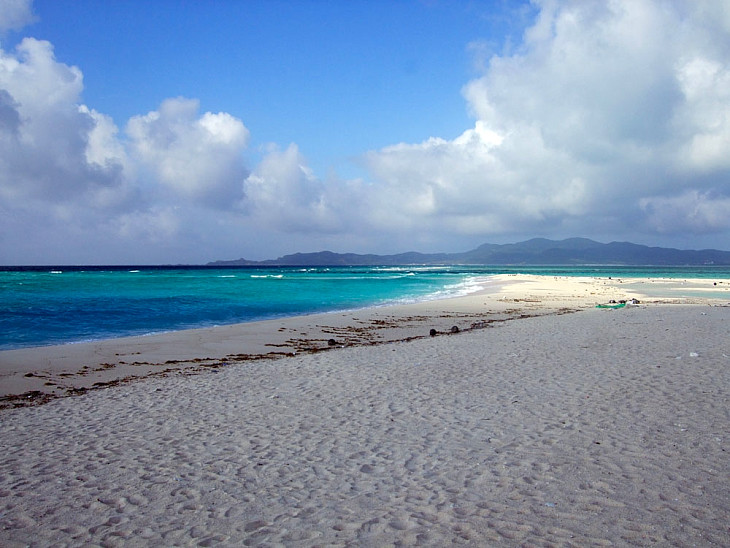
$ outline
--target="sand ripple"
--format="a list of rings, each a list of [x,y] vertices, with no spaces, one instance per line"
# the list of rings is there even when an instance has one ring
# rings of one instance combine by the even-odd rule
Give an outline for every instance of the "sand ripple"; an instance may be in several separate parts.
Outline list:
[[[526,319],[459,335],[372,347],[353,347],[277,361],[252,362],[198,375],[155,379],[55,401],[41,407],[7,410],[0,415],[3,458],[0,467],[0,545],[158,545],[373,546],[404,545],[655,546],[730,546],[730,462],[728,458],[730,365],[730,308],[661,306],[618,311],[592,310],[569,315]]]

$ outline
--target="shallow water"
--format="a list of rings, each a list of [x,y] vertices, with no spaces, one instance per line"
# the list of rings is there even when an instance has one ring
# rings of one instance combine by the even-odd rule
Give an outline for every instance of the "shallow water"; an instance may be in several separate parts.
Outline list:
[[[244,267],[230,268],[183,267],[65,267],[5,268],[0,274],[0,350],[33,346],[69,343],[260,320],[311,313],[351,309],[464,295],[484,288],[491,275],[509,273],[567,276],[729,279],[730,268],[708,267],[530,267],[446,266],[279,268]]]

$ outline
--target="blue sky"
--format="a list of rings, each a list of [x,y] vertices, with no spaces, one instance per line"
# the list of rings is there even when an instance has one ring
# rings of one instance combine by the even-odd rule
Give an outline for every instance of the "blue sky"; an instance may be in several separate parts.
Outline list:
[[[399,142],[418,142],[435,135],[454,138],[472,123],[460,91],[465,82],[476,75],[475,58],[468,44],[479,41],[499,50],[513,32],[518,39],[534,10],[526,3],[507,1],[469,2],[366,0],[331,2],[320,0],[189,1],[169,0],[133,0],[102,2],[95,0],[36,0],[33,8],[39,19],[14,37],[30,34],[51,41],[58,60],[79,66],[84,74],[83,102],[123,123],[134,115],[154,110],[164,99],[175,95],[199,99],[201,111],[225,111],[241,119],[252,133],[253,155],[257,144],[299,142],[314,169],[355,169],[350,160],[366,151]]]
[[[357,1],[180,1],[4,0],[0,14],[0,264],[203,262],[241,257],[261,259],[298,251],[402,252],[467,250],[485,242],[511,242],[536,236],[558,238],[577,236],[687,248],[730,247],[730,4],[713,0]]]

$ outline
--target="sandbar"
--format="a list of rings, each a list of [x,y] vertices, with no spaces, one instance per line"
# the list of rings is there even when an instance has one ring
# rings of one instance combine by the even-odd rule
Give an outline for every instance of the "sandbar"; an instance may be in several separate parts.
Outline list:
[[[0,545],[86,545],[445,546],[450,544],[524,546],[726,546],[730,544],[730,429],[730,304],[722,292],[730,283],[722,279],[712,298],[695,296],[714,281],[617,280],[504,276],[477,294],[455,299],[77,345],[1,352],[3,383],[43,381],[48,397],[23,404],[10,398],[0,414]],[[596,309],[596,303],[637,299],[622,309]],[[150,370],[129,376],[135,366]],[[684,291],[669,289],[684,282]]]
[[[193,374],[251,360],[272,359],[357,345],[372,345],[428,337],[433,330],[446,335],[455,327],[462,331],[481,328],[498,322],[545,314],[557,314],[589,308],[603,302],[640,298],[646,303],[685,303],[727,302],[730,298],[730,281],[696,280],[583,278],[521,275],[500,275],[486,278],[479,291],[463,297],[335,313],[317,314],[254,322],[83,343],[0,351],[0,408],[39,404],[58,397],[82,394],[89,390],[99,389],[148,377],[175,374]]]

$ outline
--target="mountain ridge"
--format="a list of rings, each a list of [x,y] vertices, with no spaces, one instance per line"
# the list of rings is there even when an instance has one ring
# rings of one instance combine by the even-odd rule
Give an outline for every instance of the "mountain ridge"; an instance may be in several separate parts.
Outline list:
[[[469,264],[498,265],[644,265],[665,266],[730,265],[730,252],[715,249],[687,250],[649,246],[627,242],[600,243],[590,239],[577,237],[560,240],[536,238],[511,244],[483,244],[472,250],[459,253],[422,253],[413,251],[389,255],[342,253],[327,251],[288,254],[274,259],[255,261],[244,259],[211,261],[206,266],[371,266]]]

